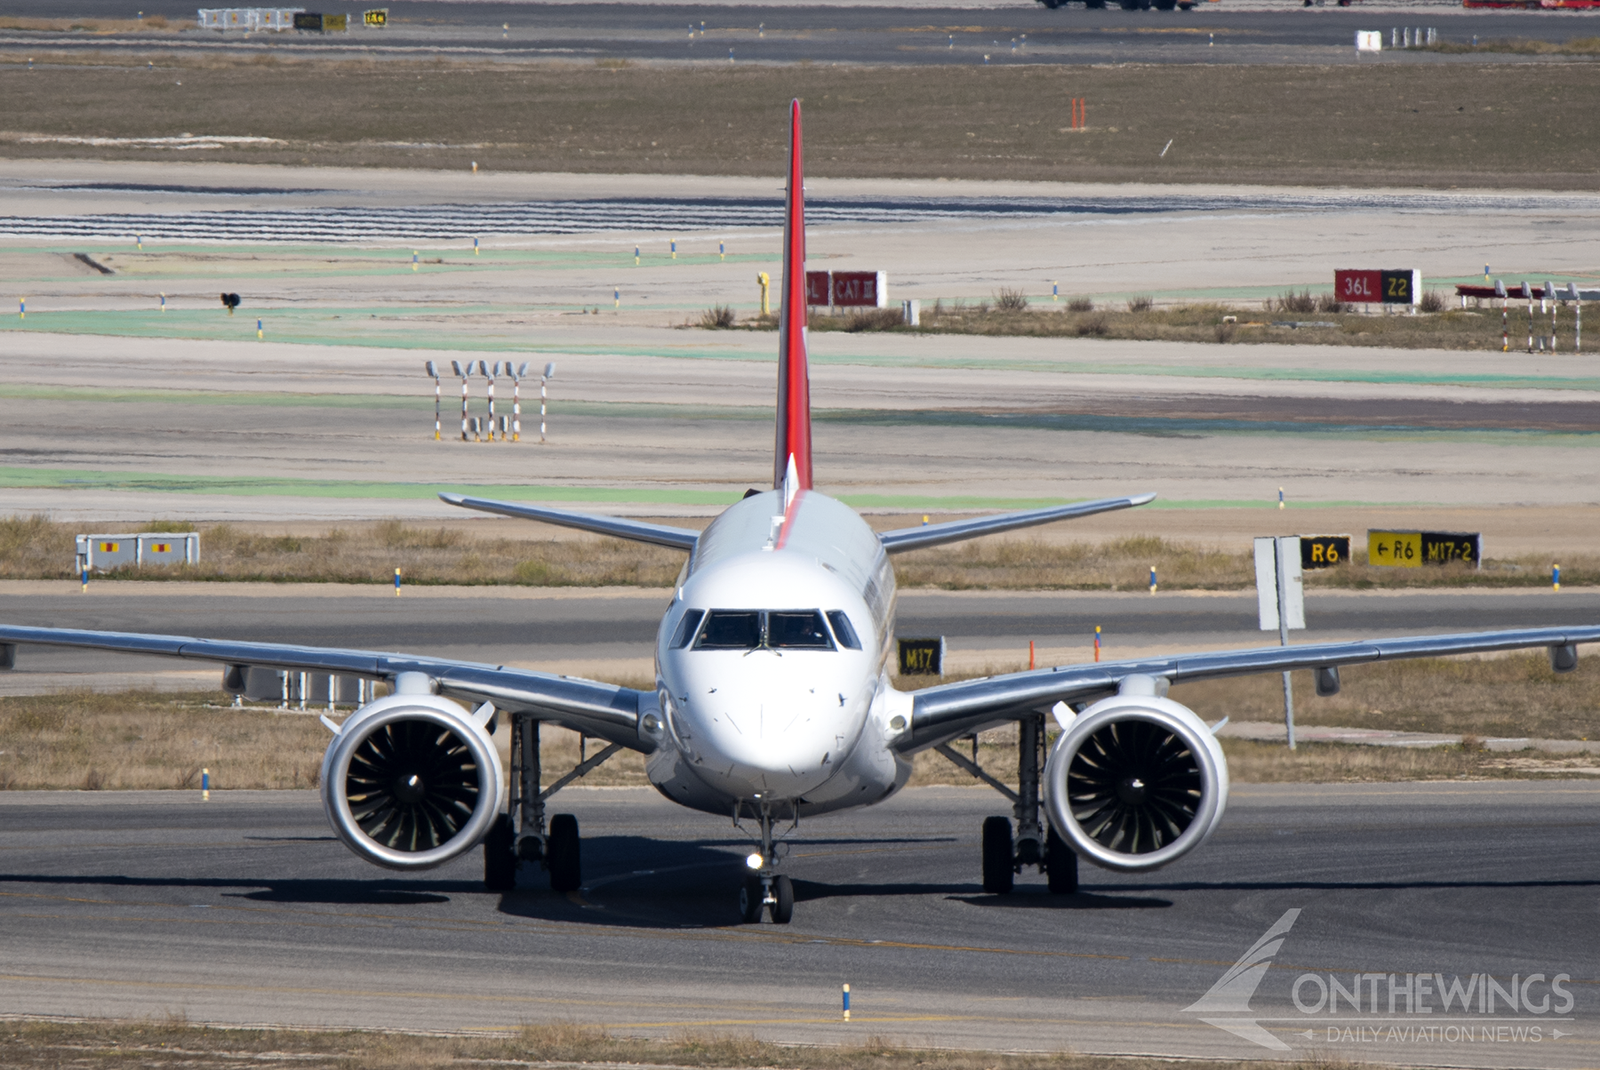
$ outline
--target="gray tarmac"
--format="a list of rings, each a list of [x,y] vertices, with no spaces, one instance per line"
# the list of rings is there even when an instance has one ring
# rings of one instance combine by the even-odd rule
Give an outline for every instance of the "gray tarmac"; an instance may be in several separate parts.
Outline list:
[[[395,0],[387,29],[338,34],[189,32],[179,35],[46,33],[0,34],[0,50],[159,49],[166,53],[226,52],[306,57],[355,55],[383,58],[485,58],[503,62],[613,58],[659,62],[720,63],[735,62],[940,65],[1141,62],[1219,63],[1358,62],[1352,46],[1355,30],[1383,30],[1417,26],[1436,28],[1447,43],[1510,37],[1560,41],[1585,34],[1580,15],[1517,11],[1468,11],[1444,4],[1372,3],[1353,8],[1229,0],[1188,11],[1122,11],[1115,2],[1094,12],[1074,2],[1054,11],[1024,0],[981,0],[959,5],[911,0],[890,6],[844,2],[773,6],[718,0],[694,4],[598,3],[576,4],[417,2]],[[1482,62],[1482,58],[1400,50],[1362,60],[1366,63]],[[76,0],[72,14],[127,19],[131,13],[121,0]],[[39,0],[7,4],[8,14],[60,18],[63,5]],[[194,8],[155,4],[143,10],[192,26]],[[1492,62],[1522,61],[1522,57],[1498,53]]]
[[[332,838],[313,792],[128,793],[0,793],[0,1007],[15,1015],[187,1016],[188,1021],[471,1031],[553,1021],[595,1023],[622,1034],[660,1035],[691,1028],[807,1043],[887,1038],[908,1044],[1207,1057],[1317,1057],[1450,1066],[1558,1067],[1594,1065],[1600,956],[1598,787],[1584,783],[1237,786],[1221,829],[1204,848],[1159,874],[1119,875],[1086,869],[1080,894],[1053,898],[1030,873],[1009,898],[983,894],[978,877],[979,822],[1006,808],[986,789],[917,788],[868,811],[806,823],[793,838],[789,863],[799,898],[793,925],[736,925],[734,901],[746,838],[722,821],[676,809],[648,789],[569,789],[556,808],[578,815],[584,835],[584,889],[562,898],[528,870],[514,893],[483,893],[475,854],[427,874],[389,875],[360,863]],[[1185,1011],[1288,910],[1301,911],[1247,1008],[1287,1049],[1259,1048]],[[1388,1003],[1389,987],[1484,973],[1528,985],[1532,1008],[1486,1013]],[[1302,973],[1351,984],[1351,974],[1377,974],[1377,1005],[1303,1014],[1293,998]],[[1551,976],[1573,997],[1538,1008]],[[853,1021],[839,1021],[840,984],[851,984]],[[1300,981],[1301,1004],[1316,1009],[1316,984]]]
[[[587,675],[649,674],[656,628],[671,592],[659,590],[556,590],[525,588],[412,588],[399,600],[382,587],[105,583],[93,584],[89,596],[68,584],[0,584],[4,619],[40,626],[181,634],[214,638],[319,645],[431,655]],[[1030,640],[1041,665],[1090,660],[1094,626],[1103,628],[1103,656],[1110,659],[1193,650],[1271,645],[1277,636],[1258,631],[1255,592],[1213,593],[943,591],[908,590],[899,597],[899,635],[946,637],[952,669],[1012,668],[1025,663]],[[1296,641],[1329,641],[1397,635],[1593,623],[1600,615],[1600,590],[1310,592],[1307,597],[1308,629]],[[200,662],[33,647],[20,651],[16,671],[0,675],[0,693],[35,693],[70,685],[114,688],[149,682],[171,687],[213,686],[216,672]]]

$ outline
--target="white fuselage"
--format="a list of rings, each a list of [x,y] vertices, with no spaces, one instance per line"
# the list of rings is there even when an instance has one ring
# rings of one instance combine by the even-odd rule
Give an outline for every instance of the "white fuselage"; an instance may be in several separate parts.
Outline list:
[[[877,802],[904,785],[911,766],[889,746],[909,720],[909,699],[889,686],[895,600],[894,576],[878,537],[850,507],[814,491],[797,491],[785,511],[781,490],[751,495],[719,516],[701,535],[658,632],[655,667],[667,738],[646,764],[652,783],[673,801],[709,812],[753,814],[765,807],[775,816],[818,813]]]

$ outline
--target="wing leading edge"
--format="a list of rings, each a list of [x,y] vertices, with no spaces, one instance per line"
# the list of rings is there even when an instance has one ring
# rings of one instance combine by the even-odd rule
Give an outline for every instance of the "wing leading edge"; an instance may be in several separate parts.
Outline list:
[[[491,665],[381,652],[194,638],[182,636],[10,626],[0,625],[0,645],[9,646],[34,644],[155,655],[280,670],[340,674],[389,681],[406,672],[424,673],[435,681],[440,694],[465,701],[490,701],[501,711],[526,713],[635,750],[649,751],[653,745],[642,742],[638,728],[640,704],[655,702],[654,692],[642,692],[595,681]]]
[[[464,508],[564,526],[630,540],[656,544],[693,552],[699,537],[699,531],[615,517],[579,513],[537,506],[483,499],[441,492],[439,498],[448,504]]]
[[[1059,702],[1075,703],[1116,693],[1122,680],[1138,674],[1179,682],[1300,669],[1336,669],[1341,666],[1396,659],[1504,651],[1548,647],[1556,661],[1557,652],[1581,643],[1600,643],[1600,625],[1392,638],[1349,642],[1266,647],[1181,655],[1165,658],[1065,666],[935,686],[914,693],[911,726],[897,747],[906,752],[919,751],[999,721],[1012,719],[1030,711],[1047,709]],[[1575,659],[1575,650],[1561,655]]]
[[[891,554],[1013,530],[1026,527],[1144,505],[1156,499],[1154,492],[1126,497],[1087,501],[1026,511],[1009,513],[884,532],[879,537],[886,551]]]

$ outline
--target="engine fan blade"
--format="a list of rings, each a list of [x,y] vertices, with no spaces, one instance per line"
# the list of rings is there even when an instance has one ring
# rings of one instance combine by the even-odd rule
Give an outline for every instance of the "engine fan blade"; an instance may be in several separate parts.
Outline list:
[[[1201,769],[1195,755],[1179,737],[1162,726],[1146,721],[1132,719],[1111,723],[1094,732],[1074,756],[1068,771],[1067,786],[1072,813],[1086,834],[1104,846],[1128,854],[1152,853],[1178,838],[1191,824],[1200,805],[1203,783]]]
[[[345,785],[352,815],[369,838],[387,847],[412,852],[433,849],[455,837],[473,813],[479,794],[478,768],[465,741],[451,730],[421,720],[392,722],[371,733],[352,754]]]

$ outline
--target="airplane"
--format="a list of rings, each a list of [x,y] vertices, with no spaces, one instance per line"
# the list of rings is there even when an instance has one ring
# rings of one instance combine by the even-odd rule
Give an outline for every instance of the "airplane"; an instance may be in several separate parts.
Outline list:
[[[515,888],[520,862],[538,863],[558,893],[581,887],[581,844],[574,814],[545,815],[551,795],[624,749],[643,753],[650,783],[684,807],[753,824],[737,905],[742,921],[789,923],[795,910],[784,840],[803,818],[874,805],[906,785],[916,753],[935,748],[1012,801],[1012,816],[991,816],[982,824],[981,869],[984,890],[1005,895],[1026,866],[1041,870],[1052,894],[1077,890],[1079,858],[1115,871],[1144,872],[1176,861],[1206,841],[1223,817],[1229,787],[1227,764],[1211,725],[1166,694],[1173,682],[1312,668],[1319,695],[1338,692],[1340,667],[1388,659],[1547,647],[1557,672],[1577,668],[1577,644],[1600,641],[1600,626],[1511,630],[1203,652],[1128,661],[1066,665],[942,684],[907,693],[891,685],[897,587],[891,559],[900,552],[1149,503],[1153,493],[1082,502],[877,533],[852,508],[814,488],[807,351],[801,107],[791,102],[773,488],[751,491],[700,530],[443,493],[452,505],[676,548],[688,555],[656,633],[656,688],[647,691],[541,672],[406,654],[145,634],[0,625],[0,667],[13,668],[19,644],[174,656],[220,663],[224,690],[244,694],[254,673],[328,673],[386,684],[389,692],[363,704],[341,722],[323,718],[334,735],[321,765],[320,796],[334,832],[355,854],[380,866],[409,872],[439,866],[481,845],[488,889]],[[1009,722],[1020,726],[1016,790],[950,747],[952,742]],[[548,721],[607,744],[548,785],[540,763],[540,726]],[[503,767],[491,737],[501,714],[511,719],[511,769]],[[1049,744],[1047,717],[1061,730]]]

